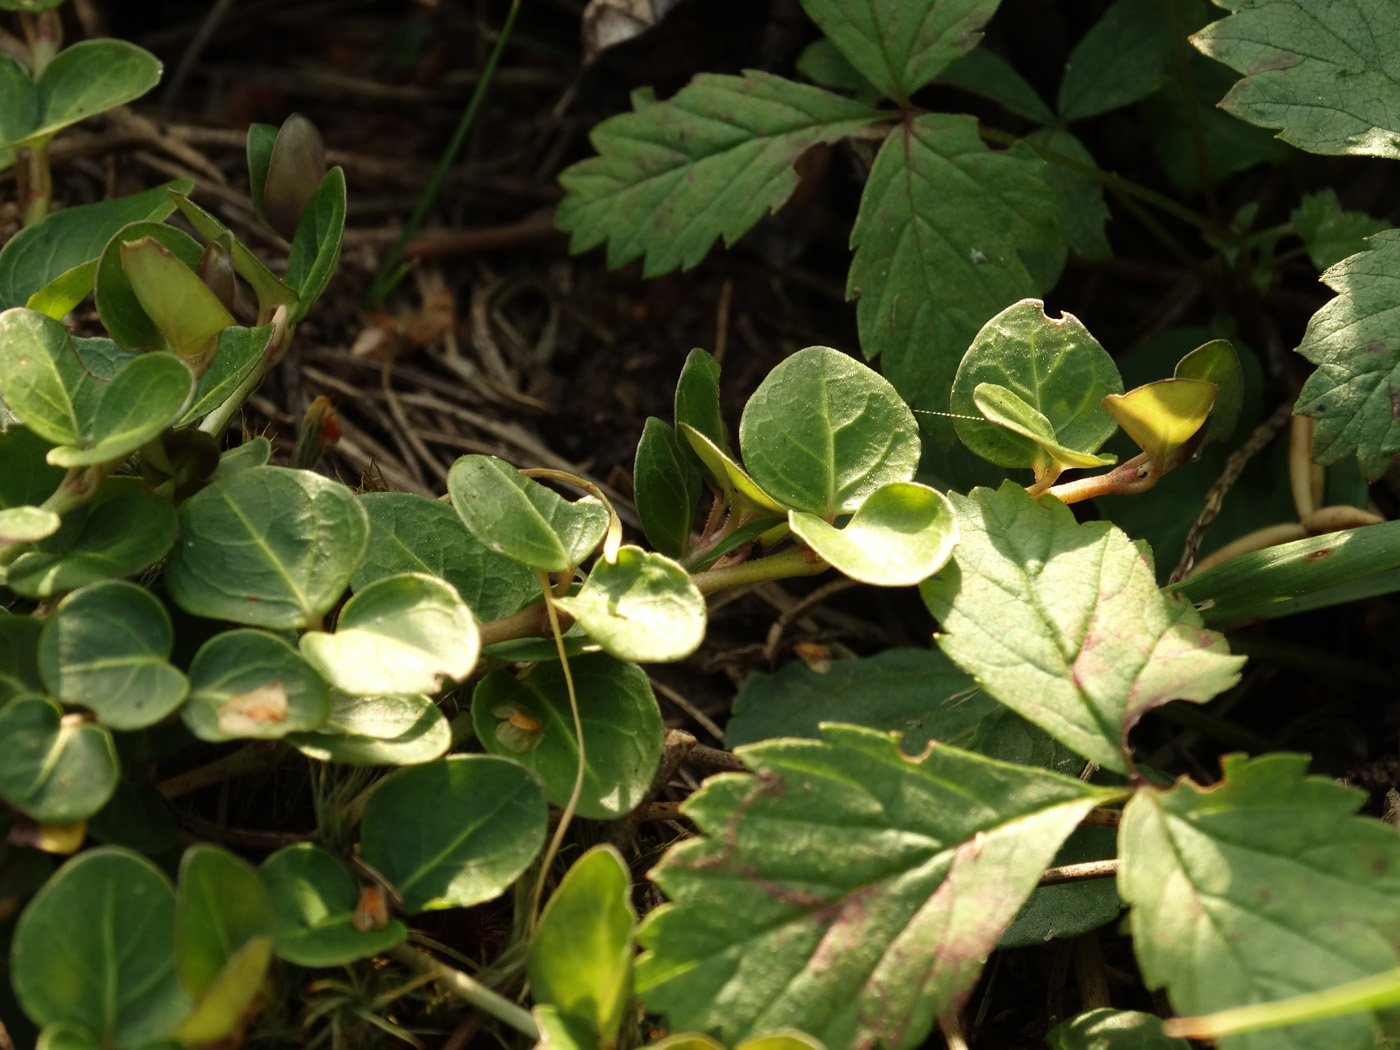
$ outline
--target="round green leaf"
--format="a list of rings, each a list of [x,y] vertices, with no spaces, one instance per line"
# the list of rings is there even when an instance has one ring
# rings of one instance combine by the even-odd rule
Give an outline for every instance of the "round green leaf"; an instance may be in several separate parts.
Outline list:
[[[179,537],[165,568],[165,582],[175,603],[191,614],[256,626],[284,629],[312,626],[341,598],[369,537],[365,511],[346,486],[307,471],[268,466],[244,469],[203,489],[179,509]]]
[[[441,577],[455,588],[480,623],[511,615],[539,597],[540,585],[536,571],[486,548],[467,531],[452,507],[440,501],[409,493],[366,493],[359,497],[369,516],[370,534],[367,550],[350,583],[357,593],[378,580],[403,573],[422,572]]]
[[[62,519],[55,512],[34,506],[20,506],[0,509],[0,545],[15,543],[29,543],[44,539],[56,532],[62,524]]]
[[[493,457],[475,455],[460,457],[449,470],[448,487],[455,510],[470,533],[487,548],[530,567],[549,572],[564,572],[581,563],[600,543],[607,528],[607,511],[598,500],[590,496],[571,502],[515,470],[511,465]]]
[[[118,847],[104,847],[84,852],[64,866],[32,900],[16,924],[11,956],[13,985],[21,1006],[37,1025],[69,1024],[95,1034],[103,1047],[134,1048],[165,1035],[191,1008],[175,977],[172,952],[175,907],[174,890],[167,876],[151,862]]]
[[[365,860],[399,891],[409,915],[435,909],[468,906],[496,898],[530,866],[545,841],[548,808],[538,777],[515,761],[484,755],[458,755],[393,773],[380,784],[365,805],[361,844]]]
[[[429,697],[420,695],[361,698],[333,692],[331,713],[318,731],[288,735],[288,742],[309,757],[321,761],[352,765],[408,765],[431,761],[443,755],[451,745],[451,729],[441,711]]]
[[[90,723],[63,725],[61,709],[46,697],[31,695],[15,698],[0,711],[0,797],[38,822],[69,825],[88,818],[101,809],[115,790],[120,774],[118,759],[110,732]]]
[[[173,640],[170,617],[157,598],[143,588],[123,581],[104,581],[76,590],[61,602],[43,628],[39,652],[40,672],[49,691],[66,703],[90,707],[104,725],[117,729],[135,729],[154,724],[175,709],[188,693],[188,682],[183,674],[168,662]]]
[[[35,311],[17,307],[0,313],[0,392],[9,408],[31,431],[55,445],[72,444],[83,438],[85,421],[98,393],[98,386],[74,350],[66,329],[60,322]]]
[[[814,346],[800,351],[780,363],[758,387],[745,408],[740,425],[740,450],[747,469],[761,487],[786,507],[806,511],[827,519],[855,510],[871,492],[883,485],[912,479],[921,454],[917,425],[910,411],[887,380],[856,360],[829,347]]]
[[[16,592],[32,598],[49,598],[100,580],[134,575],[158,561],[170,548],[176,532],[176,512],[167,500],[143,490],[138,478],[109,478],[88,506],[71,512],[58,532],[17,557],[8,568],[7,585]]]
[[[701,475],[691,462],[695,457],[688,449],[683,453],[674,430],[658,418],[648,417],[636,453],[634,467],[634,500],[648,542],[661,553],[673,557],[680,557],[688,546],[696,506],[703,488]]]
[[[200,648],[189,668],[190,696],[180,713],[193,735],[207,741],[221,741],[238,738],[275,739],[292,732],[316,730],[326,720],[331,710],[331,696],[322,678],[281,638],[258,630],[246,629],[218,633]]]
[[[593,640],[619,659],[643,662],[677,661],[693,653],[705,636],[706,602],[688,573],[680,565],[665,556],[630,546],[621,547],[613,564],[600,559],[577,594],[556,600],[558,605],[573,616]]]
[[[147,353],[130,360],[110,382],[105,383],[89,418],[82,421],[84,430],[79,444],[57,447],[48,452],[48,462],[69,468],[118,460],[141,447],[182,415],[195,390],[194,377],[184,362],[173,356],[162,353]]]
[[[835,528],[820,517],[794,510],[789,513],[792,531],[804,540],[816,553],[850,578],[878,586],[907,586],[916,584],[941,569],[948,562],[958,538],[956,517],[946,498],[935,490],[910,481],[885,485],[871,494],[843,528]]]
[[[353,596],[342,608],[334,634],[309,630],[300,640],[301,653],[332,687],[349,694],[366,696],[440,691],[443,679],[462,680],[472,671],[480,652],[480,638],[473,616],[451,585],[436,577],[418,572],[380,579]]]
[[[357,929],[354,919],[360,892],[355,880],[339,859],[327,851],[311,844],[296,844],[273,853],[259,866],[259,875],[267,887],[277,920],[275,951],[280,958],[300,966],[319,967],[343,965],[385,951],[407,939],[407,928],[397,919],[380,928]]]
[[[577,809],[580,816],[612,820],[629,812],[642,800],[655,774],[663,746],[665,727],[645,673],[637,666],[600,653],[571,659],[570,665],[583,727],[586,757],[583,786]],[[513,757],[536,771],[544,782],[551,803],[562,807],[572,795],[579,755],[563,669],[559,663],[536,664],[517,677],[503,670],[490,673],[478,684],[473,694],[472,717],[477,736],[489,752]],[[510,722],[512,716],[521,716],[541,727],[535,748],[518,754],[497,732],[497,725]]]
[[[94,284],[94,299],[103,323],[111,337],[121,347],[133,351],[170,350],[171,345],[155,321],[143,306],[123,265],[122,254],[123,245],[149,239],[164,248],[193,274],[202,251],[200,243],[183,230],[155,221],[137,221],[124,226],[110,238],[99,257]]]
[[[182,857],[175,908],[174,953],[177,978],[186,992],[197,999],[218,976],[237,951],[253,938],[271,934],[276,926],[276,919],[268,893],[256,871],[245,861],[213,844],[201,843],[190,847]]]
[[[973,396],[980,384],[989,383],[1004,387],[1045,418],[1058,444],[1068,450],[1091,455],[1115,432],[1114,422],[1099,404],[1104,395],[1123,393],[1122,380],[1111,358],[1082,324],[1070,313],[1053,320],[1047,317],[1041,300],[1024,299],[1000,312],[983,326],[958,367],[951,392],[951,411],[958,416],[954,421],[959,438],[971,451],[1002,467],[1031,467],[1044,455],[1037,441],[982,418]]]
[[[595,1034],[600,1046],[614,1043],[629,996],[636,912],[631,903],[631,875],[621,855],[610,845],[594,846],[571,867],[547,904],[529,947],[526,970],[536,1003],[551,1005]]]
[[[40,107],[39,126],[28,136],[29,140],[50,135],[85,118],[139,98],[158,83],[162,66],[154,55],[133,44],[115,39],[79,41],[65,48],[45,67],[36,84]]]

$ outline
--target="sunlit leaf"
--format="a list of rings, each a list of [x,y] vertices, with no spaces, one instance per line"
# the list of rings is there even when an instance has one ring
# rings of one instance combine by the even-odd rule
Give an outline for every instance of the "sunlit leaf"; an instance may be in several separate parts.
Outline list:
[[[1183,447],[1201,428],[1208,417],[1219,389],[1214,383],[1198,380],[1173,378],[1144,385],[1121,395],[1111,394],[1103,397],[1103,407],[1145,453],[1160,472],[1164,472],[1177,464]]]

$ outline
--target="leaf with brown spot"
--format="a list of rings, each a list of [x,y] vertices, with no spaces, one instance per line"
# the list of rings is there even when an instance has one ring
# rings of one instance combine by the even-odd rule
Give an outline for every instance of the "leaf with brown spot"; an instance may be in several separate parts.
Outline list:
[[[900,752],[896,736],[856,726],[825,724],[821,741],[784,739],[740,749],[753,774],[717,776],[687,802],[684,810],[708,835],[674,849],[651,875],[674,900],[648,917],[638,937],[649,950],[638,962],[637,987],[648,1009],[666,1014],[671,1028],[716,1032],[726,1043],[782,1026],[798,1027],[832,1047],[905,1049],[920,1044],[940,1014],[958,1008],[989,954],[1063,841],[1087,811],[1113,793],[1038,769],[1003,763],[938,744],[916,759]]]

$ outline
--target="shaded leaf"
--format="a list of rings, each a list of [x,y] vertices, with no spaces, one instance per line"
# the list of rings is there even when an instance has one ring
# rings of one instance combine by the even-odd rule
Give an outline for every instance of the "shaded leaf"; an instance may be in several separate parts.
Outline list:
[[[1046,1034],[1051,1050],[1189,1050],[1189,1045],[1183,1040],[1166,1037],[1162,1032],[1162,1019],[1157,1016],[1136,1011],[1122,1011],[1109,1008],[1099,1008],[1062,1022]]]
[[[1157,89],[1172,71],[1173,52],[1171,8],[1160,0],[1117,0],[1076,44],[1067,61],[1058,99],[1059,117],[1068,122],[1085,119],[1139,101]]]
[[[672,557],[681,557],[689,544],[695,509],[703,488],[701,474],[692,461],[695,457],[687,442],[684,450],[674,430],[657,417],[647,417],[636,453],[634,465],[634,501],[648,542],[660,553]]]
[[[289,322],[294,323],[303,319],[324,291],[335,271],[340,257],[346,214],[346,185],[343,170],[337,166],[329,170],[309,199],[298,223],[289,254],[285,274],[285,283],[297,292],[298,300],[289,307]]]
[[[206,843],[198,843],[186,850],[181,859],[176,899],[174,949],[177,976],[184,990],[197,1000],[244,945],[254,938],[271,934],[276,922],[268,892],[255,870],[245,861],[220,847]]]
[[[967,53],[939,73],[939,81],[994,100],[1010,113],[1038,124],[1054,123],[1055,114],[1034,89],[1003,57],[980,45]]]
[[[1310,260],[1320,272],[1367,248],[1367,238],[1389,227],[1385,221],[1362,212],[1342,209],[1334,189],[1327,187],[1322,190],[1305,195],[1289,217],[1294,229],[1307,248]]]
[[[407,765],[428,762],[441,757],[451,745],[452,734],[446,718],[429,697],[421,695],[370,697],[355,697],[333,692],[331,712],[315,732],[288,734],[288,742],[309,757],[320,761],[354,765]]]
[[[0,711],[0,797],[36,821],[54,824],[72,824],[95,815],[110,798],[120,777],[120,766],[111,734],[105,728],[90,723],[62,724],[62,711],[50,698],[34,695],[13,697]]]
[[[544,843],[547,809],[543,789],[534,773],[515,762],[494,756],[460,755],[395,772],[380,782],[366,804],[361,829],[361,845],[366,860],[400,892],[408,915],[436,909],[467,906],[496,898],[524,872]]]
[[[1106,522],[1077,523],[1070,509],[1052,497],[1035,498],[1008,481],[998,491],[976,488],[970,496],[951,495],[962,536],[951,565],[921,586],[925,602],[941,623],[940,647],[994,697],[1098,765],[1120,772],[1128,772],[1127,734],[1145,712],[1172,699],[1206,700],[1234,684],[1243,659],[1230,656],[1223,637],[1203,629],[1192,607],[1157,590],[1150,553]]]
[[[1066,777],[998,763],[940,745],[916,760],[901,753],[893,737],[857,727],[827,725],[823,741],[774,741],[742,750],[755,775],[714,777],[686,803],[686,812],[708,835],[673,849],[652,875],[674,901],[651,913],[638,934],[648,951],[638,963],[638,988],[648,1008],[667,1014],[671,1027],[715,1031],[725,1040],[786,1024],[798,1025],[831,1046],[901,1050],[919,1045],[938,1016],[955,1007],[977,976],[984,960],[1063,839],[1104,792]]]
[[[814,143],[834,141],[885,116],[869,107],[816,88],[762,73],[750,73],[742,77],[701,74],[667,102],[654,102],[632,113],[615,116],[595,126],[589,137],[598,154],[563,171],[559,180],[568,193],[555,216],[559,226],[572,234],[571,250],[578,253],[608,241],[608,265],[615,268],[645,253],[644,272],[648,277],[697,264],[720,236],[730,245],[769,212],[783,205],[798,181],[792,166],[797,157]]]

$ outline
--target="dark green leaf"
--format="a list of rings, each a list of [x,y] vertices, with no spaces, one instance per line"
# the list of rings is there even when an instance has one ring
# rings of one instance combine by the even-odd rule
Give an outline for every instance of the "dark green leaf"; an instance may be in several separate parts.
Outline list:
[[[866,78],[887,97],[902,103],[981,39],[980,29],[996,10],[1001,0],[857,0],[802,0],[803,7],[825,34]]]
[[[365,493],[358,498],[369,514],[370,536],[366,552],[350,583],[357,593],[378,580],[403,573],[420,572],[440,577],[455,587],[478,621],[483,623],[509,616],[540,596],[538,574],[520,563],[488,549],[467,531],[452,507],[440,501],[408,493]]]
[[[527,869],[544,843],[548,813],[543,790],[535,774],[514,761],[485,755],[458,755],[393,773],[379,784],[365,806],[361,843],[365,859],[401,893],[407,913],[468,906],[496,898]]]
[[[65,473],[63,469],[48,463],[45,457],[52,444],[21,425],[0,432],[0,462],[4,462],[5,470],[0,472],[0,508],[7,508],[40,504],[53,494]]]
[[[687,444],[684,450],[673,429],[657,417],[647,417],[637,449],[634,466],[634,498],[647,540],[658,552],[671,557],[681,558],[689,544],[695,510],[703,488],[701,475],[692,462],[694,454]]]
[[[13,982],[21,1005],[36,1025],[69,1024],[95,1035],[103,1047],[132,1050],[163,1036],[191,1007],[175,978],[172,957],[175,903],[171,880],[152,863],[131,852],[112,846],[86,851],[63,866],[30,903],[16,925],[12,950]]]
[[[277,125],[254,123],[248,127],[246,150],[250,180],[250,192],[257,215],[266,224],[264,208],[263,191],[265,184],[272,151],[278,131]]]
[[[0,709],[16,696],[31,692],[42,692],[42,683],[38,668],[38,644],[42,626],[40,621],[32,617],[9,613],[0,613]]]
[[[76,42],[63,49],[45,67],[36,84],[39,102],[38,125],[25,137],[31,141],[41,139],[85,118],[134,100],[149,91],[160,80],[161,64],[154,55],[133,44],[118,39],[96,39]]]
[[[154,724],[175,709],[186,697],[190,685],[184,675],[168,662],[174,638],[170,618],[163,605],[149,591],[125,581],[106,581],[85,586],[62,600],[45,624],[39,651],[40,670],[48,691],[66,703],[89,707],[104,725],[117,729],[135,729]]]
[[[289,321],[293,323],[303,319],[324,291],[334,273],[339,260],[346,216],[346,186],[343,170],[337,166],[327,172],[319,187],[312,194],[298,224],[292,243],[285,273],[285,281],[300,297],[289,309]]]
[[[1117,0],[1075,46],[1068,59],[1057,102],[1061,119],[1068,122],[1085,119],[1139,101],[1156,90],[1171,73],[1173,57],[1171,5],[1160,0]]]
[[[1041,887],[1034,890],[999,942],[1001,948],[1023,947],[1042,944],[1052,939],[1076,937],[1114,921],[1124,906],[1118,895],[1113,878],[1108,877]],[[1052,865],[1057,866],[1106,860],[1116,857],[1114,829],[1097,827],[1079,827],[1071,834],[1053,860]]]
[[[277,920],[276,955],[299,966],[316,967],[337,966],[383,952],[406,939],[408,933],[402,922],[393,919],[381,928],[358,929],[355,916],[360,890],[351,874],[336,856],[314,845],[303,843],[281,849],[264,860],[258,871],[268,890]]]
[[[1320,272],[1348,257],[1366,249],[1368,237],[1389,227],[1385,221],[1361,212],[1342,209],[1334,190],[1328,187],[1320,191],[1305,195],[1289,217],[1294,229],[1307,248],[1310,260]]]
[[[254,626],[284,629],[311,626],[342,597],[368,540],[368,517],[347,487],[307,471],[265,466],[247,468],[208,486],[183,504],[179,513],[179,538],[166,565],[165,582],[175,603],[189,613]]]
[[[662,751],[665,729],[646,675],[639,667],[602,653],[572,658],[570,666],[582,721],[586,756],[583,785],[577,811],[582,817],[613,819],[627,814],[642,800],[654,777]],[[566,684],[560,663],[538,663],[517,676],[504,671],[491,672],[475,687],[471,716],[480,742],[491,752],[516,759],[539,774],[551,803],[562,807],[572,794],[579,760],[577,739]],[[533,749],[524,750],[512,745],[512,736],[497,729],[518,714],[539,726]]]
[[[677,383],[674,400],[674,421],[677,432],[684,425],[690,426],[720,448],[728,448],[727,434],[721,411],[719,384],[721,366],[713,356],[702,349],[693,348],[687,356]],[[689,449],[683,447],[683,452],[689,456]]]
[[[1055,114],[1030,84],[1002,57],[984,46],[979,46],[966,53],[939,74],[939,81],[985,97],[998,103],[1010,113],[1038,124],[1054,123]]]
[[[1061,233],[1069,250],[1086,259],[1098,260],[1111,258],[1113,253],[1105,233],[1105,225],[1111,216],[1104,200],[1104,185],[1089,175],[1049,158],[1042,176],[1054,193],[1057,201],[1056,219]],[[1079,139],[1066,130],[1055,128],[1039,128],[1025,136],[1025,141],[1036,147],[1092,168],[1097,167],[1093,157]]]
[[[48,697],[29,695],[12,699],[0,712],[0,797],[36,821],[57,824],[72,824],[92,816],[106,803],[115,789],[121,771],[111,735],[105,728],[89,723],[62,725],[62,710]]]
[[[219,334],[217,348],[209,368],[199,377],[193,401],[180,420],[183,425],[194,422],[221,404],[255,368],[263,354],[271,350],[273,328],[270,324],[255,328],[247,328],[235,325],[223,329]]]
[[[1162,1033],[1162,1019],[1154,1015],[1139,1012],[1099,1008],[1087,1012],[1058,1025],[1048,1033],[1047,1039],[1052,1050],[1190,1050],[1188,1043],[1181,1039],[1169,1038]]]
[[[615,268],[645,253],[644,273],[649,276],[696,265],[721,235],[729,246],[766,214],[784,203],[798,182],[792,164],[801,153],[817,142],[831,142],[882,118],[879,111],[822,90],[759,72],[740,77],[701,74],[671,99],[608,119],[595,127],[589,138],[599,154],[567,169],[559,178],[568,193],[556,215],[558,225],[572,234],[571,250],[578,253],[608,241],[608,265]]]

